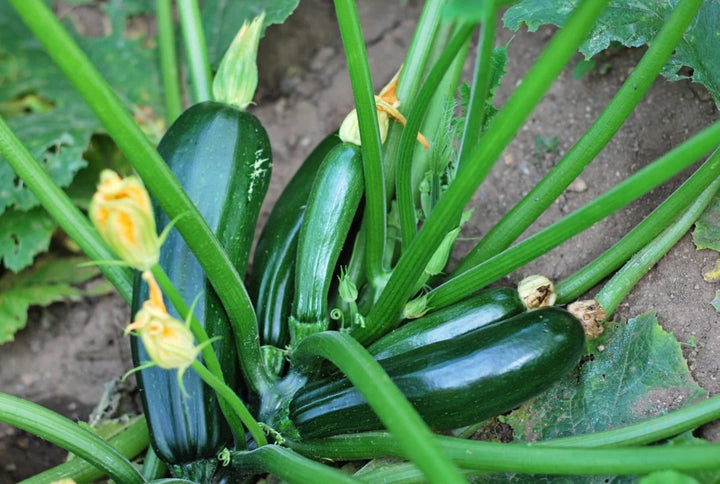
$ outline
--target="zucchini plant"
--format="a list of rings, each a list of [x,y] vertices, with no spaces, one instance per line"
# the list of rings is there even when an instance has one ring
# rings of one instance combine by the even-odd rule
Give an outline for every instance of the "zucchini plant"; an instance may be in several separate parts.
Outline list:
[[[119,482],[145,482],[164,477],[160,460],[177,482],[236,482],[269,472],[291,482],[401,481],[462,482],[474,472],[645,475],[659,469],[681,472],[719,469],[719,445],[630,447],[655,442],[720,417],[718,397],[647,422],[569,440],[591,448],[579,451],[561,439],[533,446],[470,441],[461,435],[480,422],[506,413],[576,372],[592,357],[593,339],[632,285],[697,218],[720,187],[720,123],[713,124],[581,208],[514,246],[513,241],[536,219],[599,152],[633,110],[680,42],[702,4],[700,0],[679,0],[611,104],[563,160],[449,272],[448,261],[468,213],[463,210],[500,155],[603,14],[608,0],[580,1],[499,112],[491,103],[499,80],[498,51],[493,52],[497,15],[506,2],[479,2],[462,10],[460,1],[428,0],[401,70],[379,94],[375,96],[355,1],[335,0],[334,5],[347,58],[355,109],[308,157],[275,204],[247,269],[256,223],[270,178],[271,143],[261,122],[247,111],[257,85],[256,55],[265,14],[242,26],[212,80],[196,1],[178,1],[190,77],[192,105],[183,111],[172,37],[162,36],[168,113],[174,121],[156,148],[141,132],[115,94],[41,0],[10,0],[15,9],[85,100],[133,166],[139,178],[104,174],[89,212],[93,226],[48,176],[1,119],[0,150],[50,214],[95,262],[133,308],[132,346],[150,444],[141,474],[122,451],[82,428],[28,402],[0,393],[0,419],[63,446]],[[556,288],[544,276],[527,279],[516,288],[486,288],[706,157],[706,161],[623,241]],[[460,119],[454,115],[455,98],[472,34],[481,28],[475,69]],[[350,476],[327,462],[393,456],[407,461]],[[594,302],[568,304],[643,250],[610,280]],[[167,30],[169,2],[159,1]],[[65,477],[80,479],[81,469],[74,465]],[[438,430],[461,432],[445,438],[433,433]]]

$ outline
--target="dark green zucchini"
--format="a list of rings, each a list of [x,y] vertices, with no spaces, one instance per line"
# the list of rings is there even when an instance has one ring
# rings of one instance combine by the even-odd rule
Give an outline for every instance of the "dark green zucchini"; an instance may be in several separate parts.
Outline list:
[[[371,354],[378,360],[389,358],[440,341],[453,339],[471,331],[499,320],[505,319],[525,311],[525,307],[520,299],[516,290],[509,288],[491,288],[483,291],[467,299],[450,306],[428,314],[418,319],[410,320],[404,325],[381,338],[368,348]]]
[[[328,329],[328,295],[336,264],[351,226],[364,191],[363,171],[360,147],[351,143],[343,143],[330,150],[318,171],[313,184],[301,226],[298,241],[292,313],[289,322],[291,345],[295,345],[308,335]]]
[[[260,235],[254,254],[251,275],[248,282],[248,291],[253,301],[257,317],[261,344],[284,348],[289,342],[287,323],[291,310],[293,294],[297,241],[308,198],[316,173],[329,151],[340,143],[337,133],[333,133],[322,141],[310,154],[286,186],[274,206]]]
[[[225,248],[230,259],[241,274],[245,272],[257,217],[268,185],[271,166],[271,153],[268,137],[260,122],[252,115],[221,103],[207,102],[192,106],[176,120],[160,142],[158,150]],[[138,381],[154,450],[173,470],[175,475],[202,481],[215,463],[217,451],[232,443],[232,436],[219,407],[215,394],[191,368],[184,374],[185,397],[178,386],[175,372],[155,367],[138,372]],[[173,228],[161,249],[160,264],[188,304],[201,295],[194,310],[210,337],[221,337],[213,345],[228,384],[235,388],[238,384],[237,358],[231,328],[221,302],[208,282],[200,265],[177,231]],[[133,359],[136,365],[149,359],[139,338],[132,338]],[[168,217],[155,205],[158,230],[162,230],[169,222]],[[138,303],[146,298],[147,287],[135,286]]]
[[[462,427],[508,411],[547,388],[577,364],[583,352],[585,338],[581,324],[568,312],[560,308],[550,307],[525,313],[481,327],[450,340],[441,341],[380,361],[384,369],[432,429],[441,430]],[[345,378],[317,380],[306,385],[295,394],[290,403],[290,418],[304,440],[346,433],[382,429],[382,424],[362,396]]]

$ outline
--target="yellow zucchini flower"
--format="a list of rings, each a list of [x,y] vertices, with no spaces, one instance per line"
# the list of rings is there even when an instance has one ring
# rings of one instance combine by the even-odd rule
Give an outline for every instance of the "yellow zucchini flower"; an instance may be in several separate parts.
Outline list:
[[[136,331],[153,363],[164,369],[178,369],[181,374],[194,362],[200,350],[194,343],[194,337],[188,325],[170,316],[167,311],[160,288],[152,275],[149,271],[145,271],[142,278],[149,283],[149,299],[143,303],[142,307],[136,314],[135,319],[125,330],[126,334],[132,331]]]
[[[90,218],[103,239],[120,258],[129,265],[139,270],[147,270],[158,262],[161,242],[157,234],[154,217],[149,195],[138,178],[131,176],[124,179],[111,170],[103,170],[97,189],[90,203],[89,212]]]

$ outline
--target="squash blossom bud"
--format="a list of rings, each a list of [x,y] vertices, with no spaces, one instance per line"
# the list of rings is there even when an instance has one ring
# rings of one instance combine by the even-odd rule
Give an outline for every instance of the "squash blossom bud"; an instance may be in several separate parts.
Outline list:
[[[131,266],[139,270],[149,269],[159,261],[160,241],[156,231],[156,227],[149,195],[138,178],[130,176],[124,179],[111,170],[102,170],[97,190],[90,203],[89,212],[90,218],[103,239],[120,258]]]
[[[135,321],[126,327],[125,334],[135,330],[140,337],[148,354],[154,363],[162,369],[177,369],[182,372],[190,366],[196,358],[199,351],[194,342],[194,336],[187,325],[169,315],[164,304],[159,286],[149,271],[145,271],[142,278],[149,283],[149,299],[143,303],[142,307],[135,316]]]
[[[213,94],[217,101],[235,106],[243,111],[252,101],[258,84],[258,73],[256,60],[260,37],[263,30],[265,13],[263,12],[249,23],[244,23],[225,54],[223,58],[213,81]]]

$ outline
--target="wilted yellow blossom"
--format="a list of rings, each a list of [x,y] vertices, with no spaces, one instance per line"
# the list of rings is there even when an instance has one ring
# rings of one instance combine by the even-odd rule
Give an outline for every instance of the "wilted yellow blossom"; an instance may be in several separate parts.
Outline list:
[[[135,330],[141,339],[148,354],[153,362],[158,366],[165,369],[177,369],[182,372],[190,366],[197,357],[199,350],[194,343],[194,336],[187,325],[169,315],[166,309],[159,286],[150,272],[145,271],[142,278],[149,283],[149,299],[143,303],[142,307],[137,313],[134,321],[126,328],[125,334]]]
[[[396,92],[400,73],[400,69],[385,87],[375,97],[379,130],[382,144],[386,140],[389,124],[390,116],[405,126],[407,120],[398,110],[400,103]],[[339,136],[342,141],[361,145],[357,115],[356,109],[353,109],[346,117],[341,125],[339,132]],[[425,149],[429,149],[429,144],[426,138],[419,132],[416,139],[423,145]]]
[[[97,190],[90,203],[89,212],[90,218],[103,239],[120,258],[131,266],[140,270],[149,269],[158,262],[160,245],[160,240],[157,234],[150,198],[140,180],[132,176],[124,179],[111,170],[102,170]]]

